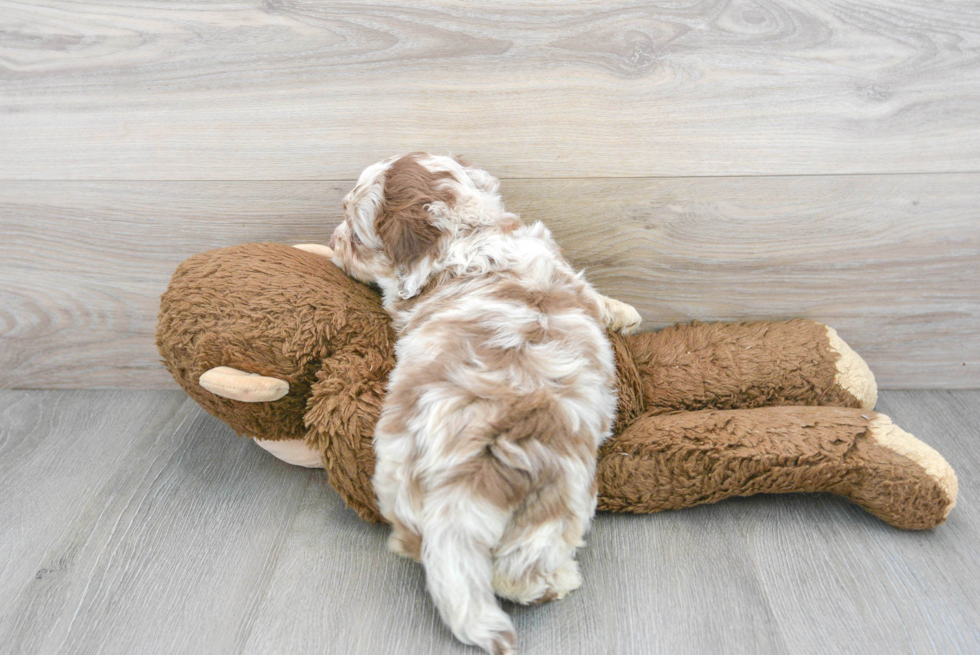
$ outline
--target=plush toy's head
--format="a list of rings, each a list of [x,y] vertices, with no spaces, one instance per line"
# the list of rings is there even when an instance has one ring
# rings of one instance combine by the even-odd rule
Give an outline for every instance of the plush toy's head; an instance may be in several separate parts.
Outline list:
[[[388,373],[393,365],[392,345],[394,338],[387,314],[382,310],[376,292],[351,279],[324,257],[279,244],[261,242],[197,254],[179,265],[162,300],[156,339],[164,363],[180,386],[208,412],[229,424],[239,434],[266,439],[335,439],[330,452],[337,454],[337,466],[358,468],[351,490],[352,503],[363,496],[364,507],[374,507],[369,478],[374,462],[363,462],[364,440],[369,444]],[[219,365],[287,381],[289,393],[274,402],[241,402],[211,393],[198,383],[203,373]],[[312,436],[305,422],[316,420]],[[309,406],[317,402],[314,414],[308,415]],[[334,484],[344,484],[341,475]]]

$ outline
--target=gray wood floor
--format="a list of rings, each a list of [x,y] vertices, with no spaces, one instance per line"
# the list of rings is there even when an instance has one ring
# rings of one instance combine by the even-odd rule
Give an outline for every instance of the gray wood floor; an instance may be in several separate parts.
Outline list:
[[[322,474],[283,465],[212,418],[178,391],[0,391],[0,652],[27,653],[477,653],[454,642],[428,601],[420,568],[385,551],[385,529],[360,523],[326,484]],[[509,607],[518,627],[521,653],[980,653],[980,507],[975,500],[980,486],[980,391],[884,391],[878,408],[942,452],[959,473],[960,500],[947,523],[929,534],[896,531],[841,499],[828,496],[754,497],[684,511],[646,516],[600,515],[581,557],[586,585],[563,601],[536,608]]]

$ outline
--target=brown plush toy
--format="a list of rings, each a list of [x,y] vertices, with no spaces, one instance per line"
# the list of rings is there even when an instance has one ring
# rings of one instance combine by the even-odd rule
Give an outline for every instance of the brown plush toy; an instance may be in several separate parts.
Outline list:
[[[878,391],[868,366],[828,327],[805,319],[785,322],[690,324],[632,336],[610,334],[617,358],[619,403],[615,433],[600,450],[597,472],[600,510],[643,513],[680,508],[758,493],[827,492],[842,495],[893,526],[905,529],[930,529],[943,522],[956,501],[957,481],[952,468],[936,451],[893,424],[887,416],[872,411]],[[331,484],[363,519],[380,521],[371,481],[374,465],[372,434],[383,402],[387,377],[394,363],[394,332],[375,292],[349,278],[329,261],[329,248],[255,243],[197,254],[179,265],[163,298],[156,340],[165,365],[181,387],[209,412],[287,462],[326,468]]]

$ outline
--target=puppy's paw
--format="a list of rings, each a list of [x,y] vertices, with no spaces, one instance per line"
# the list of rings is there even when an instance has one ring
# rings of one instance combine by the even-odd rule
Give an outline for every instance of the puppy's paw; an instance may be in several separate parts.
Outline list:
[[[535,605],[561,599],[570,592],[580,587],[582,582],[577,564],[573,559],[568,559],[553,571],[544,572],[534,569],[517,578],[508,578],[500,571],[496,571],[493,583],[496,595],[516,603],[527,605]]]
[[[388,547],[390,551],[400,556],[411,559],[417,562],[421,562],[421,537],[407,528],[396,524],[388,540]]]
[[[639,329],[642,319],[638,311],[630,305],[612,298],[604,297],[601,304],[602,312],[602,316],[605,326],[610,329],[625,334],[633,334]]]

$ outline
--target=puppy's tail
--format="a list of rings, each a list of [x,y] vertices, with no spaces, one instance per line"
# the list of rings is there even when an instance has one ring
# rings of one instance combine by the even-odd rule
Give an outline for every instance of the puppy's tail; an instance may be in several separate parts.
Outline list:
[[[423,515],[421,560],[425,569],[428,589],[443,620],[461,642],[479,647],[494,655],[513,655],[516,637],[512,623],[496,602],[492,585],[491,549],[498,543],[503,533],[509,514],[464,489],[457,488],[452,491],[428,495]]]

